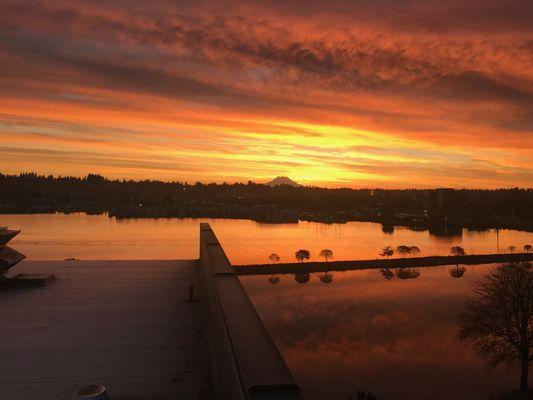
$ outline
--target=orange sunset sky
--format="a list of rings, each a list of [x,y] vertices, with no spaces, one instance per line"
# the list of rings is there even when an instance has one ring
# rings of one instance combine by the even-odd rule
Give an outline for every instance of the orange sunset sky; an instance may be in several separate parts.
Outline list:
[[[21,1],[0,0],[0,173],[32,172],[83,176],[92,171],[113,178],[153,179],[208,182],[265,181],[284,174],[303,184],[358,187],[532,187],[533,174],[533,0],[504,1],[348,0],[172,1],[163,0]]]

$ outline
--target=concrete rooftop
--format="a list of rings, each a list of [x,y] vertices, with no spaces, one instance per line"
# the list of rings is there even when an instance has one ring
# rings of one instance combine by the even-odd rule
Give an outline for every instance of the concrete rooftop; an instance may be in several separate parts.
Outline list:
[[[12,400],[40,399],[45,400],[71,399],[80,386],[94,383],[106,385],[112,400],[206,399],[209,392],[208,356],[202,333],[202,316],[200,303],[186,303],[189,284],[196,284],[196,261],[66,261],[48,262],[26,261],[13,268],[11,275],[22,273],[54,273],[58,279],[47,287],[0,291],[0,398]]]

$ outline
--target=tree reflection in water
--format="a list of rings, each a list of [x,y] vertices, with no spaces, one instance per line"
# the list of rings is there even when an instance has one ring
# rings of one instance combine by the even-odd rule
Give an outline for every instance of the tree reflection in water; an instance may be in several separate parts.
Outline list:
[[[466,271],[466,267],[462,266],[457,266],[452,268],[451,268],[449,272],[451,277],[455,278],[459,278],[463,277],[463,276]]]
[[[325,272],[327,273],[321,274],[320,273],[319,278],[322,283],[326,284],[330,284],[333,280],[333,273],[329,272]]]
[[[274,285],[279,283],[280,282],[280,278],[275,276],[272,276],[268,278],[269,283],[273,284]]]
[[[311,273],[309,285],[301,285],[291,280],[297,278],[294,271],[287,275],[275,274],[284,281],[276,285],[264,284],[272,274],[264,276],[243,276],[242,279],[253,302],[281,351],[300,378],[298,382],[310,395],[308,400],[338,399],[347,400],[349,396],[356,400],[355,388],[370,390],[380,399],[410,400],[415,399],[448,400],[483,400],[505,393],[518,385],[515,373],[511,371],[489,370],[475,356],[474,349],[457,341],[458,319],[466,299],[472,295],[478,281],[494,269],[494,265],[486,264],[469,271],[460,279],[450,278],[450,270],[456,264],[424,268],[415,267],[421,275],[414,279],[401,280],[395,276],[399,267],[414,268],[399,261],[394,268],[333,271],[335,284],[324,284],[318,279],[325,271]],[[307,281],[307,274],[299,274],[300,279]],[[424,377],[413,384],[413,376]],[[388,281],[384,276],[392,273],[392,278]]]
[[[412,268],[399,268],[396,272],[396,276],[400,279],[412,279],[417,278],[420,274],[416,269]]]
[[[308,273],[296,273],[295,276],[295,280],[300,284],[304,284],[310,281],[310,274]]]
[[[388,280],[389,280],[393,278],[394,276],[393,272],[388,268],[383,268],[378,271],[383,275],[383,277]]]

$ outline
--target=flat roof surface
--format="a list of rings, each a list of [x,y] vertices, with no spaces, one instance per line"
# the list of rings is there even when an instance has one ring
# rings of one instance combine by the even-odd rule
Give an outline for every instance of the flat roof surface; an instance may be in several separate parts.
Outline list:
[[[117,400],[194,399],[207,398],[209,391],[208,356],[202,333],[201,302],[187,303],[189,284],[196,284],[196,261],[25,261],[14,267],[10,275],[22,273],[54,273],[58,279],[45,287],[0,291],[0,399],[41,399],[45,400],[72,399],[80,385],[101,384],[107,386],[110,397]]]

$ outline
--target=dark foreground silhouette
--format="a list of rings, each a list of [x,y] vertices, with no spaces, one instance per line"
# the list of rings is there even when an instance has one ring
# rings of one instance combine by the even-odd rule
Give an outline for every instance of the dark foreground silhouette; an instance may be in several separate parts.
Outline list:
[[[529,393],[528,379],[529,367],[533,359],[533,268],[530,262],[515,262],[501,265],[482,280],[475,290],[475,297],[469,300],[460,318],[460,329],[458,335],[460,339],[471,344],[479,356],[485,360],[490,367],[505,366],[520,370],[520,390]]]

